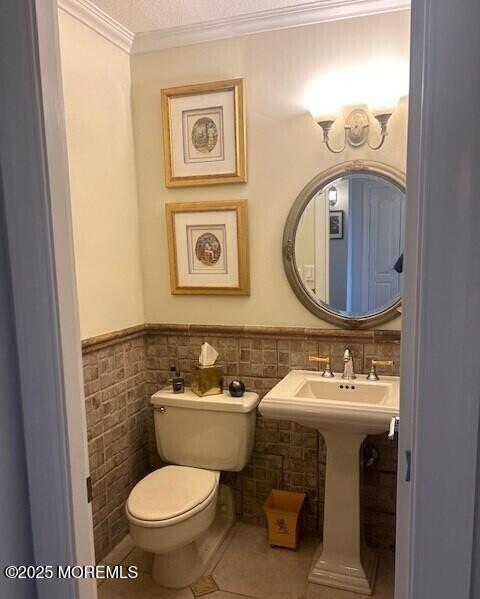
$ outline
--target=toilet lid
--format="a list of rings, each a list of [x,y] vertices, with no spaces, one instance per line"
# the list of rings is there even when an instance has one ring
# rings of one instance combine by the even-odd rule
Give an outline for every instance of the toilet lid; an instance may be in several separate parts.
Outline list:
[[[137,519],[149,521],[161,521],[178,516],[193,509],[207,499],[216,488],[218,479],[217,473],[212,471],[182,466],[166,466],[149,474],[134,487],[127,501],[128,512]]]

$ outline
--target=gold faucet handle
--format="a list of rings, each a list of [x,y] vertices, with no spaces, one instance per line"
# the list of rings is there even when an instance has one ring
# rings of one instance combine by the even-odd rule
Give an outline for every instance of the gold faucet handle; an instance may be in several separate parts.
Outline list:
[[[382,360],[372,359],[372,366],[378,366],[376,365],[387,366],[392,366],[394,365],[394,361],[392,360]]]
[[[309,356],[309,361],[313,361],[321,363],[329,364],[330,362],[330,357],[325,357]]]
[[[367,376],[367,380],[372,381],[377,381],[379,380],[379,376],[377,375],[376,368],[377,365],[386,366],[393,366],[395,361],[391,360],[382,360],[372,359],[371,364],[371,368],[369,373]]]
[[[330,358],[329,356],[325,357],[309,356],[309,361],[311,361],[325,364],[325,368],[322,374],[322,377],[328,378],[332,378],[335,376],[334,375],[331,369],[330,362]]]

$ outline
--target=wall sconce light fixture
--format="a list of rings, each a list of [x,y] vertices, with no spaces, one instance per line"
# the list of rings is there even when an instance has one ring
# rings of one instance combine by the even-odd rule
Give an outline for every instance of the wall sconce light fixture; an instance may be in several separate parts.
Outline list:
[[[374,151],[382,147],[388,134],[388,126],[389,120],[400,98],[408,94],[408,86],[409,72],[408,63],[394,59],[385,59],[379,62],[363,63],[342,68],[337,68],[323,73],[309,85],[305,91],[304,103],[323,132],[323,140],[329,150],[336,154],[344,151],[347,146],[356,147],[366,145]],[[341,147],[332,147],[330,137],[332,128],[340,112],[347,115],[344,126],[344,139]],[[380,124],[379,139],[377,131],[372,131],[372,123]],[[341,109],[348,106],[355,107],[348,112]]]
[[[328,191],[328,195],[329,207],[332,208],[337,204],[338,200],[338,193],[336,188],[335,187],[331,187]]]
[[[344,142],[341,148],[336,149],[331,146],[329,137],[330,131],[335,121],[332,117],[325,118],[319,117],[316,123],[323,129],[323,141],[332,153],[340,153],[345,150],[347,143],[353,147],[358,147],[366,143],[372,150],[378,150],[383,146],[385,139],[388,134],[387,127],[388,122],[393,112],[386,109],[374,113],[374,117],[378,122],[381,128],[380,136],[380,141],[374,146],[370,141],[370,123],[368,115],[366,111],[362,109],[354,109],[347,117],[344,128],[345,132]]]

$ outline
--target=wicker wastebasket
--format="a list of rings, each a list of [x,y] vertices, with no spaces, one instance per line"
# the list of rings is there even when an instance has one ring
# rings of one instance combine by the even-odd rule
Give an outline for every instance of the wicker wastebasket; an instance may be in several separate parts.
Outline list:
[[[296,549],[298,544],[301,527],[301,513],[306,494],[272,489],[267,498],[264,505],[264,509],[268,523],[268,538],[270,545],[274,545]]]

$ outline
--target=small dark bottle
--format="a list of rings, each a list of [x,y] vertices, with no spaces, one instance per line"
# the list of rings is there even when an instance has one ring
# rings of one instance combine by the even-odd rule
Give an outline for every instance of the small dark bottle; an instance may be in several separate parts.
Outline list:
[[[170,369],[172,376],[171,380],[173,393],[184,393],[184,377],[181,375],[179,370],[173,365]]]

